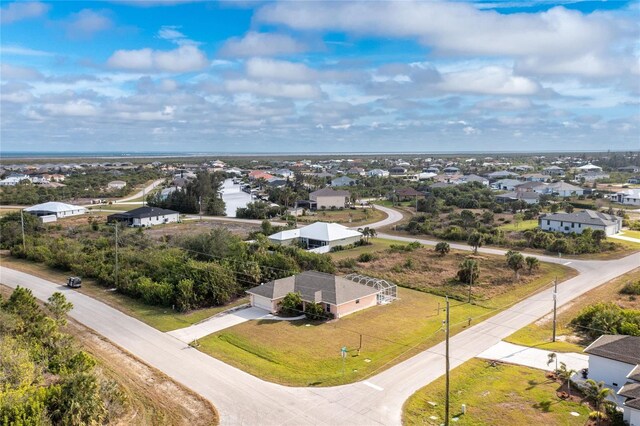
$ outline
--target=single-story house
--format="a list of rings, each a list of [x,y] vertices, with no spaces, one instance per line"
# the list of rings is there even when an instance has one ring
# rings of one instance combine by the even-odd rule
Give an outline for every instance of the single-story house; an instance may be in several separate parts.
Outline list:
[[[112,222],[116,221],[125,223],[129,226],[136,227],[145,227],[167,223],[174,223],[179,221],[179,212],[174,211],[157,207],[144,206],[130,211],[110,215],[106,218],[108,222]]]
[[[620,167],[619,166],[618,171],[622,172],[631,173],[635,173],[640,172],[640,166],[623,166],[625,167]]]
[[[630,426],[640,426],[640,337],[621,335],[603,335],[584,350],[589,356],[588,376],[597,382],[602,381],[622,398],[623,418]]]
[[[299,293],[303,302],[303,311],[307,304],[320,303],[325,312],[332,314],[336,318],[340,318],[351,313],[375,306],[377,302],[377,296],[380,290],[334,275],[313,271],[309,271],[268,282],[247,290],[250,297],[251,306],[261,308],[276,314],[280,309],[281,302],[288,293]]]
[[[443,169],[443,173],[450,175],[459,173],[460,171],[459,167],[449,166]]]
[[[523,192],[528,191],[534,191],[538,190],[539,194],[540,193],[544,192],[542,191],[546,186],[544,183],[535,181],[528,181],[524,182],[520,183],[522,184],[517,185],[517,191]]]
[[[424,198],[425,194],[410,187],[405,188],[401,188],[394,191],[389,196],[396,196],[400,200],[412,200],[418,198]]]
[[[546,182],[550,180],[550,179],[549,175],[546,175],[538,173],[530,173],[532,174],[527,174],[520,176],[523,178],[527,181],[530,182]]]
[[[576,195],[584,195],[584,189],[580,187],[561,181],[546,185],[545,193],[557,195],[561,197],[570,197]]]
[[[424,168],[423,167],[423,172],[428,173],[433,173],[438,174],[440,171],[439,167],[434,165],[435,166],[431,166]]]
[[[628,179],[627,182],[627,183],[634,184],[639,184],[640,182],[640,176],[635,176],[633,177]]]
[[[9,176],[4,179],[0,180],[0,186],[14,186],[19,184],[19,183],[24,181],[31,182],[31,179],[26,175],[13,175]]]
[[[324,188],[310,193],[309,196],[310,200],[316,203],[316,209],[320,209],[343,208],[347,206],[350,200],[351,195],[349,191],[339,190],[335,190],[331,188]]]
[[[616,216],[591,210],[585,210],[574,213],[559,213],[543,215],[539,219],[539,225],[542,230],[569,233],[573,232],[580,235],[585,229],[600,230],[604,231],[606,235],[613,235],[621,231],[623,218]]]
[[[112,181],[107,184],[107,188],[113,190],[119,190],[124,188],[127,184],[125,181],[117,180],[116,181]]]
[[[373,169],[371,170],[370,170],[365,174],[369,177],[380,177],[382,178],[387,177],[389,176],[389,172],[385,170],[379,169]]]
[[[334,187],[341,187],[352,186],[356,184],[356,180],[352,178],[346,176],[342,176],[334,179],[331,182],[331,186]]]
[[[557,166],[553,165],[555,166],[550,166],[545,168],[542,170],[542,174],[553,176],[563,176],[565,175],[565,171],[561,168]]]
[[[613,194],[609,194],[607,197],[612,201],[617,203],[631,205],[640,205],[640,189],[627,189]]]
[[[55,219],[78,215],[86,213],[86,208],[59,202],[45,202],[47,203],[38,204],[24,209],[24,211],[39,217],[50,216],[55,216]]]
[[[485,186],[489,186],[489,180],[486,178],[474,174],[470,174],[468,175],[464,175],[459,178],[454,182],[460,184],[461,184],[473,182],[477,182]]]
[[[491,179],[489,180],[504,179],[513,178],[518,176],[518,174],[513,172],[502,170],[504,171],[498,171],[492,172],[487,174],[487,178]]]
[[[248,175],[249,179],[253,181],[254,180],[263,179],[266,181],[273,178],[274,177],[273,175],[262,170],[252,170],[254,171],[250,171]]]
[[[340,246],[345,246],[356,243],[362,239],[362,233],[350,229],[342,225],[334,223],[318,222],[300,228],[281,231],[267,237],[271,243],[279,245],[289,245],[293,243],[298,242],[308,249],[317,249],[323,247],[329,248]]]
[[[528,204],[539,204],[541,194],[535,192],[529,191],[515,191],[502,194],[499,194],[495,196],[496,201],[500,203],[508,203],[520,200],[524,201]]]
[[[576,168],[576,169],[581,172],[590,172],[588,171],[597,172],[601,172],[602,170],[602,168],[598,166],[589,163],[587,164]]]
[[[392,175],[403,175],[407,173],[407,169],[405,167],[399,166],[394,166],[389,169],[389,174]]]
[[[501,179],[491,184],[491,188],[498,190],[514,191],[519,185],[523,184],[523,182],[515,179]]]

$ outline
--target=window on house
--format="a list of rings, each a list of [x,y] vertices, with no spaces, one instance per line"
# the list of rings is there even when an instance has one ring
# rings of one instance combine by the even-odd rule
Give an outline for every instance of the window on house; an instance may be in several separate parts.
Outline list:
[[[575,224],[576,223],[571,223],[571,228],[574,228]]]
[[[331,308],[329,304],[326,304],[326,312],[330,312],[331,310]]]
[[[550,220],[547,220],[547,225],[550,225]]]

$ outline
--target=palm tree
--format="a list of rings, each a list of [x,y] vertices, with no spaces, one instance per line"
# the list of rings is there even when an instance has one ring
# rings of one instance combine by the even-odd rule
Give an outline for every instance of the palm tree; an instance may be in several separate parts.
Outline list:
[[[435,247],[435,251],[441,255],[439,256],[444,256],[448,253],[450,252],[450,245],[446,242],[438,242]]]
[[[525,261],[523,256],[521,253],[509,250],[506,254],[507,260],[507,264],[510,269],[514,270],[516,280],[519,280],[519,271],[525,267]]]
[[[469,235],[468,242],[468,244],[472,246],[474,249],[474,254],[477,254],[478,248],[481,247],[484,242],[485,239],[483,234],[479,232],[475,231]]]
[[[569,396],[571,396],[571,390],[570,386],[571,382],[571,378],[576,372],[576,370],[572,369],[568,369],[565,363],[564,362],[560,362],[560,368],[555,372],[558,376],[562,381],[562,382],[567,384],[568,392]]]
[[[538,269],[540,264],[539,260],[536,258],[531,256],[527,256],[525,259],[528,269],[529,273],[531,274],[534,269]]]
[[[587,388],[585,392],[586,396],[593,401],[596,406],[596,411],[601,415],[600,409],[601,405],[612,392],[612,390],[608,388],[604,387],[604,381],[596,382],[592,379],[587,379],[586,382]],[[598,422],[599,424],[600,415],[598,417]]]

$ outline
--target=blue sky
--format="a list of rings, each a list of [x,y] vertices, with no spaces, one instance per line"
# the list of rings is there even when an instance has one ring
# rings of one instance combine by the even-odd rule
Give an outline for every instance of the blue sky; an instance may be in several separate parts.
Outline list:
[[[256,152],[405,152],[603,150],[640,149],[640,1],[460,1],[384,2],[138,1],[116,0],[95,2],[1,2],[0,143],[1,151]]]

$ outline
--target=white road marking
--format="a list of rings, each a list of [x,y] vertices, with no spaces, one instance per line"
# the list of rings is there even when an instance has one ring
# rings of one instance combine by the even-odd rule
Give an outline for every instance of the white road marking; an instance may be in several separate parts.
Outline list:
[[[364,381],[363,383],[368,386],[378,391],[382,391],[385,390],[381,387],[369,382],[370,381]]]
[[[567,262],[563,264],[565,266],[570,264],[573,262]]]

